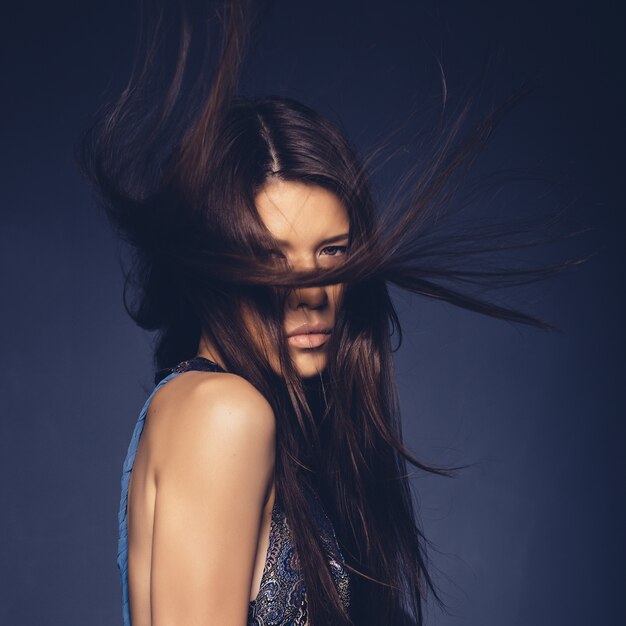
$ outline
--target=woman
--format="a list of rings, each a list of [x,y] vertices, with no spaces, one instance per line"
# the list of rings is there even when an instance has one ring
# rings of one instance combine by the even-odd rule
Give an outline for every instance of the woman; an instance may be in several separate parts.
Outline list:
[[[282,97],[246,98],[235,93],[248,30],[248,9],[236,1],[229,3],[219,62],[208,89],[202,65],[192,89],[185,88],[194,23],[181,6],[179,55],[165,93],[155,98],[154,53],[162,36],[160,19],[144,44],[148,52],[119,98],[98,116],[84,138],[80,159],[84,174],[95,184],[111,222],[135,250],[135,264],[127,282],[139,295],[128,311],[142,328],[157,330],[155,387],[140,413],[124,465],[119,520],[119,549],[124,625],[201,624],[303,624],[314,625],[422,623],[423,597],[433,585],[427,569],[423,538],[414,513],[406,462],[426,471],[441,472],[419,462],[403,446],[390,334],[400,327],[388,290],[388,283],[495,317],[547,327],[545,321],[484,301],[449,281],[502,285],[535,279],[560,268],[482,270],[471,261],[503,243],[494,229],[445,237],[436,228],[458,181],[458,174],[491,129],[493,119],[486,120],[466,142],[456,142],[454,126],[416,184],[404,213],[376,212],[364,166],[340,130],[304,104]]]

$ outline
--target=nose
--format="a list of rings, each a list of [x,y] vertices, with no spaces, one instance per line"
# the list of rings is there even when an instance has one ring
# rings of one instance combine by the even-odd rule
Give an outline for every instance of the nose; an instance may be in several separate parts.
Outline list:
[[[299,308],[314,309],[319,309],[328,305],[328,294],[325,286],[312,286],[314,287],[297,288],[293,289],[288,296],[287,303],[288,307],[295,310]]]
[[[300,288],[296,288],[291,291],[287,299],[287,306],[291,309],[306,308],[315,309],[319,309],[327,306],[329,300],[328,293],[328,285],[315,286]],[[315,263],[309,264],[302,264],[296,268],[301,271],[311,270],[315,268]]]

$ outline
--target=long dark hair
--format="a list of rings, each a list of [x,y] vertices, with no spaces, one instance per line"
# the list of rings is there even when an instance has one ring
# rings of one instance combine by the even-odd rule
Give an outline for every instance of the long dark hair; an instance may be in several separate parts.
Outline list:
[[[198,20],[184,3],[180,4],[177,54],[164,90],[154,71],[167,20],[162,13],[143,15],[142,43],[127,88],[97,113],[78,146],[77,156],[82,172],[97,189],[99,201],[117,231],[135,253],[126,277],[125,303],[130,315],[140,327],[156,331],[155,368],[167,367],[196,355],[201,332],[210,337],[228,371],[241,375],[257,387],[273,405],[277,421],[276,489],[291,528],[306,584],[310,624],[399,624],[407,613],[421,625],[426,590],[437,593],[427,567],[424,541],[414,508],[406,463],[425,471],[446,473],[417,460],[403,445],[390,335],[402,329],[388,290],[389,284],[494,317],[550,329],[548,322],[478,297],[471,286],[508,286],[545,277],[578,261],[534,268],[482,266],[474,261],[502,249],[509,235],[526,232],[527,224],[486,227],[441,234],[447,209],[469,165],[510,103],[506,102],[462,136],[469,106],[446,129],[425,168],[409,171],[410,191],[401,202],[398,194],[379,212],[369,185],[369,159],[361,160],[338,127],[299,101],[277,96],[250,98],[235,93],[250,27],[250,6],[235,0],[224,7],[220,54],[209,81],[211,54],[205,50],[194,81],[189,79],[189,56]],[[271,254],[276,247],[255,210],[254,194],[270,179],[305,182],[332,190],[346,206],[350,221],[349,249],[345,261],[326,271],[294,272]],[[300,380],[284,345],[282,320],[285,298],[291,288],[337,283],[346,285],[328,348],[328,365],[318,378]],[[316,487],[333,522],[351,577],[352,599],[348,615],[340,601],[301,486],[304,479]],[[243,320],[243,303],[261,319],[269,342],[277,349],[282,373],[278,376]]]

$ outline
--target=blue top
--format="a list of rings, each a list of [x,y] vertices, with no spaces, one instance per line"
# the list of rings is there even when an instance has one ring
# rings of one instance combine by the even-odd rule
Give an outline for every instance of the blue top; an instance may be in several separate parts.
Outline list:
[[[302,575],[299,570],[292,534],[277,497],[272,512],[269,543],[259,591],[256,599],[249,602],[248,626],[306,626],[308,619],[306,588]],[[218,364],[203,357],[196,356],[171,368],[160,370],[155,377],[155,387],[143,405],[134,429],[123,466],[121,482],[121,495],[118,519],[119,533],[117,563],[121,578],[123,626],[132,626],[130,616],[128,580],[128,552],[127,509],[128,489],[131,473],[150,402],[158,389],[184,371],[195,370],[225,372]],[[316,493],[303,481],[304,488],[309,492],[312,513],[317,524],[333,578],[344,606],[348,608],[350,601],[349,576],[344,564],[331,521],[326,514]]]

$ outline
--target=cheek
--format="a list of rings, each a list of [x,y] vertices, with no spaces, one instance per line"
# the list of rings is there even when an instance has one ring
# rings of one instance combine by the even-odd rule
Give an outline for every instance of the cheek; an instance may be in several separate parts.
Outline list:
[[[269,355],[272,351],[269,333],[264,324],[263,320],[259,318],[259,314],[244,303],[242,305],[242,315],[245,325],[256,345],[260,349],[269,357]]]
[[[344,284],[333,285],[329,286],[328,296],[330,301],[331,301],[335,308],[339,308],[345,289]]]

